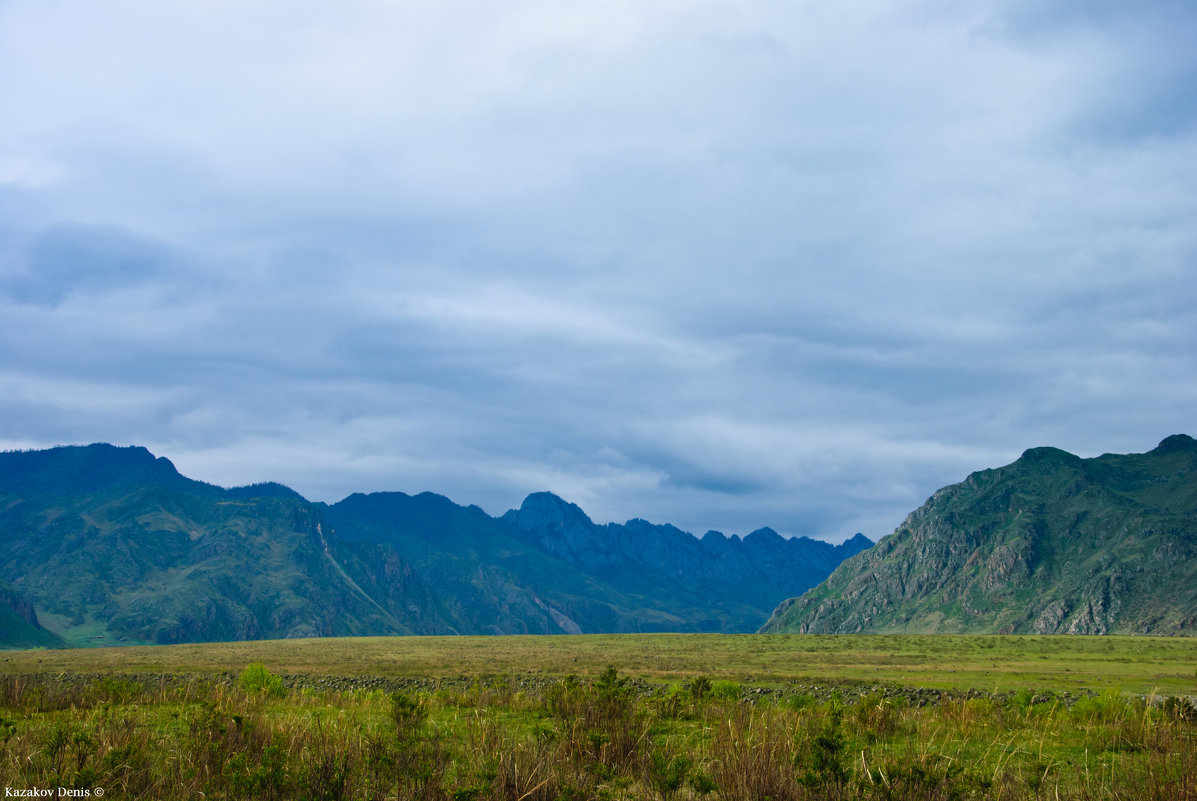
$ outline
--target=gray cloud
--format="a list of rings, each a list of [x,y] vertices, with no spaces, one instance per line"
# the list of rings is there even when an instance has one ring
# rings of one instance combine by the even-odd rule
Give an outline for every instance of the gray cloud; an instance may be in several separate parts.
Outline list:
[[[92,10],[53,2],[0,7],[0,420],[0,447],[103,440],[147,445],[198,478],[228,484],[280,479],[315,499],[335,500],[353,490],[434,490],[497,513],[546,488],[579,503],[597,520],[640,518],[742,534],[767,524],[786,534],[883,536],[937,487],[1046,443],[1082,453],[1145,450],[1167,434],[1191,429],[1195,404],[1197,140],[1191,40],[1197,17],[1187,3],[995,3],[616,3],[593,9],[533,1],[437,7],[250,3],[197,11],[122,0]]]
[[[23,269],[14,270],[6,276],[5,289],[16,301],[41,304],[56,304],[72,293],[88,293],[123,288],[150,281],[162,273],[168,260],[169,252],[162,244],[139,238],[122,229],[72,224],[58,224],[40,233],[28,248]]]

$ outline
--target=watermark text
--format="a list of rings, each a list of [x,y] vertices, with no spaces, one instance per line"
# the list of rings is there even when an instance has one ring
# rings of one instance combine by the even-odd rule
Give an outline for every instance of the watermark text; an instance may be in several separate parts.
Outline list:
[[[46,787],[20,788],[4,787],[3,798],[57,799],[76,798],[103,798],[105,791],[102,787],[88,788]]]

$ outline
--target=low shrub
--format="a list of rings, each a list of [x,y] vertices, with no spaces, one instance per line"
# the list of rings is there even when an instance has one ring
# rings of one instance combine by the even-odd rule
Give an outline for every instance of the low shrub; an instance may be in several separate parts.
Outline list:
[[[261,663],[250,663],[240,674],[237,680],[238,687],[248,694],[259,694],[272,697],[282,697],[287,693],[280,677],[273,674]]]
[[[710,693],[713,698],[726,702],[735,701],[739,699],[741,695],[741,688],[739,684],[733,681],[727,680],[717,680],[711,686]]]

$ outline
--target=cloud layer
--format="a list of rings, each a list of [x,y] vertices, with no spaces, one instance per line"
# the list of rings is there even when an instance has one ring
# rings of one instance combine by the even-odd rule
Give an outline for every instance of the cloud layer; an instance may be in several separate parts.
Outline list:
[[[636,517],[743,534],[761,525],[838,541],[858,530],[881,537],[938,487],[1047,443],[1084,455],[1149,449],[1166,435],[1195,429],[1197,310],[1197,13],[1190,3],[880,2],[677,2],[549,3],[213,2],[186,8],[129,0],[97,6],[18,0],[0,7],[0,447],[99,441],[145,444],[194,477],[225,484],[277,479],[318,500],[336,500],[353,490],[434,490],[497,514],[544,488],[577,502],[599,521]]]

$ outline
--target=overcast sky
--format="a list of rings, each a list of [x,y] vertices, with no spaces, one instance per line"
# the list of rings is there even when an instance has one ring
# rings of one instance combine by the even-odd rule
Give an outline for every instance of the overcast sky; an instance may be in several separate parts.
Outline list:
[[[544,489],[580,504],[598,523],[634,518],[741,535],[761,526],[838,541],[858,531],[879,539],[938,488],[1047,444],[1084,456],[1149,450],[1168,434],[1197,430],[1197,4],[1175,1],[709,0],[308,1],[0,0],[0,449],[96,442],[144,445],[191,477],[227,486],[274,479],[330,503],[354,491],[434,491],[497,515]]]

